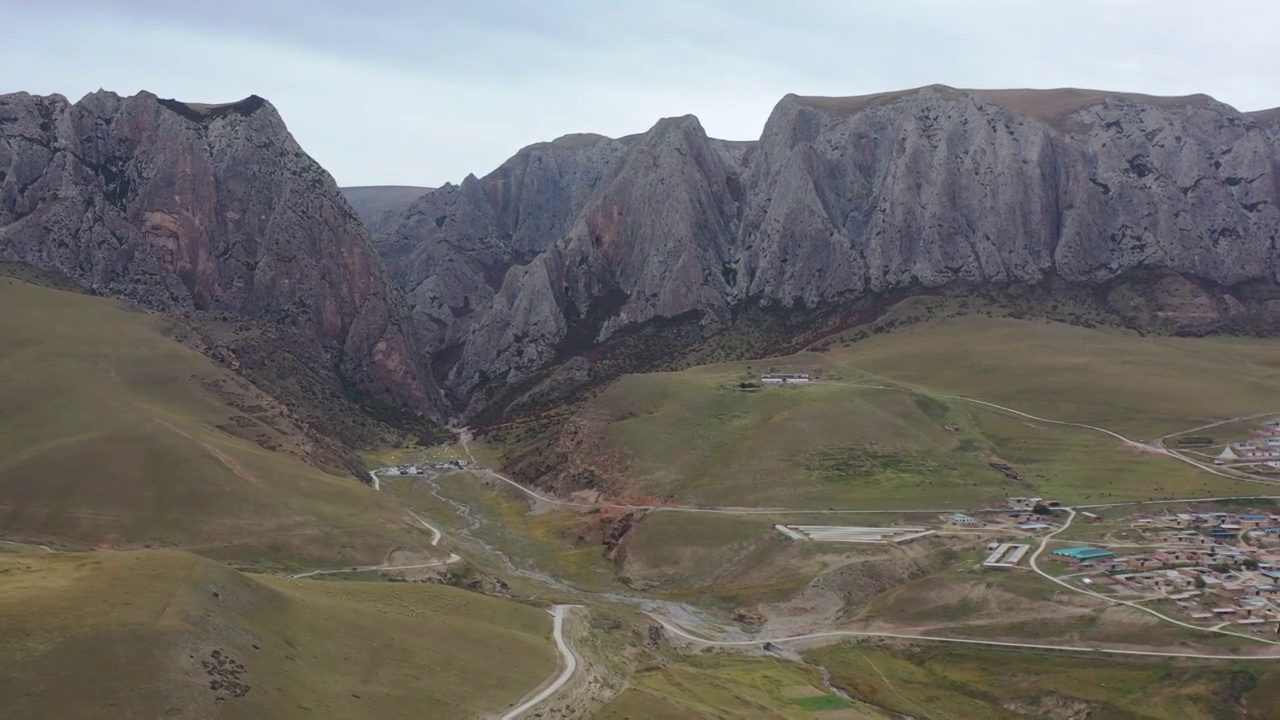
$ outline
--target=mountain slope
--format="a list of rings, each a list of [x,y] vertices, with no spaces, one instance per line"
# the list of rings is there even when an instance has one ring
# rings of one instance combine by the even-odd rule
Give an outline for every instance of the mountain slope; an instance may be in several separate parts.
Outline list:
[[[166,312],[267,321],[291,330],[337,373],[382,401],[439,416],[444,412],[403,303],[374,252],[359,221],[327,173],[301,150],[272,106],[257,96],[224,106],[186,104],[143,93],[126,99],[101,90],[72,105],[60,96],[36,97],[23,93],[0,96],[0,259],[65,273],[96,293],[124,298]]]
[[[1243,114],[1204,95],[1170,98],[1089,90],[964,90],[934,86],[853,98],[784,97],[754,143],[728,143],[708,138],[693,117],[665,119],[643,135],[614,142],[616,157],[580,182],[539,186],[562,200],[544,215],[553,229],[537,257],[515,257],[505,226],[492,211],[493,176],[425,195],[415,208],[439,207],[440,232],[410,233],[380,237],[379,248],[403,288],[465,288],[454,296],[432,289],[428,312],[419,297],[414,311],[439,346],[459,346],[446,361],[449,389],[478,409],[490,400],[475,397],[476,389],[533,382],[555,366],[581,377],[583,353],[629,330],[662,321],[690,322],[705,334],[756,309],[783,315],[944,287],[1072,286],[1093,295],[1126,323],[1165,332],[1201,333],[1224,329],[1271,332],[1280,327],[1280,190],[1275,169],[1280,156],[1274,113]],[[458,223],[445,207],[463,199],[485,222]]]
[[[442,586],[359,582],[291,581],[245,575],[203,558],[171,550],[121,553],[0,555],[0,690],[0,716],[32,718],[118,718],[473,717],[507,708],[556,668],[547,614],[539,609]]]
[[[427,549],[427,535],[411,525],[393,502],[350,479],[341,448],[317,436],[290,410],[228,370],[168,337],[178,328],[158,315],[131,312],[119,302],[35,286],[0,276],[0,321],[0,491],[0,523],[7,538],[80,547],[179,546],[220,558],[258,564],[306,567],[379,563],[393,546]]]
[[[340,188],[343,195],[357,213],[365,227],[372,236],[395,226],[409,206],[425,193],[430,192],[432,188],[413,186],[356,186]]]

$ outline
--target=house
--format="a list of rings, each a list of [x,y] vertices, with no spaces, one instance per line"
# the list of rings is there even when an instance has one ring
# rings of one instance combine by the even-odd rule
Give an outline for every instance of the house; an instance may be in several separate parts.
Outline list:
[[[1085,562],[1113,558],[1115,557],[1115,552],[1106,549],[1084,546],[1083,547],[1065,548],[1052,551],[1051,559],[1078,565]]]
[[[1227,446],[1222,451],[1214,460],[1215,464],[1219,465],[1240,459],[1237,453],[1233,450],[1231,446]]]
[[[762,382],[768,384],[802,384],[810,382],[810,375],[799,373],[772,373],[766,374],[761,377]]]
[[[970,526],[980,524],[978,520],[968,515],[957,513],[947,517],[948,522],[955,525],[961,525]]]

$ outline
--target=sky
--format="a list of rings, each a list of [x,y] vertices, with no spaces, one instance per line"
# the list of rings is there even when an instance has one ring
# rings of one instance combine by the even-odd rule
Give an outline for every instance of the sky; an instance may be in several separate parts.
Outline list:
[[[1280,63],[1274,62],[1274,29],[1280,25],[1280,4],[1267,0],[892,0],[488,0],[217,0],[0,0],[0,92],[60,93],[73,100],[100,88],[128,95],[144,90],[190,102],[229,102],[257,93],[275,104],[301,145],[344,185],[397,184],[435,186],[491,171],[523,146],[576,131],[616,136],[646,131],[660,118],[694,113],[712,137],[756,139],[773,107],[784,94],[857,95],[939,83],[959,87],[1088,87],[1166,95],[1205,93],[1245,111],[1280,106]]]

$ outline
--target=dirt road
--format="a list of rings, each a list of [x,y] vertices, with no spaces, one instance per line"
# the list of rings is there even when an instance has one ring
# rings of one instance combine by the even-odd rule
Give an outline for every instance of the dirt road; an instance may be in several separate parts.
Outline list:
[[[552,697],[570,680],[576,671],[578,664],[577,657],[566,641],[564,635],[564,620],[569,609],[582,606],[577,605],[555,605],[550,609],[553,616],[553,636],[558,650],[564,662],[564,666],[552,682],[532,697],[501,716],[501,720],[516,720],[526,713]]]
[[[972,645],[1070,652],[1219,660],[1250,661],[1280,661],[1280,655],[1249,656],[1129,650],[1025,643],[878,632],[848,631],[833,631],[772,638],[759,638],[743,641],[714,640],[696,636],[655,614],[645,613],[671,634],[700,645],[715,647],[747,647],[771,643],[777,645],[812,640],[837,639],[842,637],[857,638],[884,638],[917,641],[967,644]]]

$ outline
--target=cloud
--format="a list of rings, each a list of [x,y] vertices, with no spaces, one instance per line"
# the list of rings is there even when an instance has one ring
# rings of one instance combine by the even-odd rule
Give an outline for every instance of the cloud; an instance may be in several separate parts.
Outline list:
[[[478,3],[386,1],[361,7],[349,0],[225,0],[219,3],[176,3],[157,0],[0,0],[7,27],[0,40],[0,62],[8,69],[1,91],[61,92],[73,98],[100,87],[128,93],[141,89],[193,101],[228,101],[257,92],[278,106],[298,140],[344,184],[438,184],[491,170],[523,145],[582,130],[618,135],[644,131],[662,116],[696,113],[711,134],[734,139],[755,138],[773,106],[784,93],[851,95],[940,83],[961,87],[1094,87],[1159,94],[1207,93],[1245,110],[1280,105],[1268,34],[1280,19],[1280,6],[1242,0],[1081,0],[1066,6],[1020,0],[904,0],[877,2],[820,0],[782,5],[771,0],[653,0],[644,3],[492,0]]]

